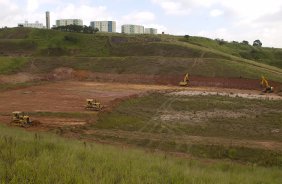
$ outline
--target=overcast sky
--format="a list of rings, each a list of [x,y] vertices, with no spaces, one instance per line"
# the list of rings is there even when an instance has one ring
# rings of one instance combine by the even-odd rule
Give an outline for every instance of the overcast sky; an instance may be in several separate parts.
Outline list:
[[[5,26],[12,27],[17,26],[17,24],[26,21],[33,22],[38,21],[45,24],[45,11],[50,11],[51,15],[51,25],[54,25],[56,19],[70,18],[77,18],[82,19],[85,25],[89,25],[90,21],[95,20],[112,20],[117,21],[117,32],[122,24],[140,24],[146,27],[153,27],[157,28],[159,33],[163,32],[178,35],[187,35],[202,36],[212,38],[220,38],[230,41],[236,40],[237,41],[248,40],[251,44],[255,39],[260,39],[264,46],[282,48],[282,0],[94,0],[66,0],[62,1],[56,0],[0,0],[0,28]]]

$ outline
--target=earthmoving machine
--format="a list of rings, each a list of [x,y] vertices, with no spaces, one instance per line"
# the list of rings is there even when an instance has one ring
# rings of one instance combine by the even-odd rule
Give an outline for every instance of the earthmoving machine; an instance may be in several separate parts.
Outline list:
[[[189,75],[187,72],[183,80],[183,82],[182,80],[179,84],[179,86],[188,86],[189,84]]]
[[[22,127],[29,127],[35,125],[40,124],[40,122],[35,120],[36,121],[31,121],[29,116],[24,113],[25,112],[18,111],[14,111],[12,114],[12,121],[10,122],[13,126],[14,125]]]
[[[95,100],[93,99],[86,99],[87,103],[85,107],[85,109],[94,111],[98,111],[102,110],[103,107],[100,102],[97,102],[95,98]]]
[[[271,93],[275,90],[274,89],[273,87],[269,85],[268,81],[266,80],[264,76],[261,76],[261,85],[264,89],[263,92],[266,93]]]

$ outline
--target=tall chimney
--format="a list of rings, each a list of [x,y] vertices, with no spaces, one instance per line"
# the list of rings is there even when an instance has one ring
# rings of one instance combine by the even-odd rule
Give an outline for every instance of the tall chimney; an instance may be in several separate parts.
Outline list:
[[[46,28],[49,29],[50,29],[50,12],[48,11],[46,11]]]

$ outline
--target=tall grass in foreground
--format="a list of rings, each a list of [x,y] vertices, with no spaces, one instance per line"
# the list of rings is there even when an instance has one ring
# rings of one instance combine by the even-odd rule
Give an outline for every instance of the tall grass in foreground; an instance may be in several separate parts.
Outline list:
[[[76,141],[63,139],[51,134],[31,133],[18,129],[9,128],[4,126],[0,126],[0,182],[3,183],[214,183],[218,184],[223,183],[268,183],[270,184],[281,183],[282,179],[282,175],[281,170],[274,168],[265,168],[253,166],[246,166],[229,163],[217,162],[219,163],[206,163],[185,158],[175,158],[161,154],[146,153],[142,151],[126,148],[119,148]]]

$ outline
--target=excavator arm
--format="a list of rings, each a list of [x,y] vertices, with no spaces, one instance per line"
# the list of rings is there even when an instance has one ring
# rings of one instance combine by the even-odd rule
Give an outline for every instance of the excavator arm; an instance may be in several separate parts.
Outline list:
[[[268,93],[266,92],[272,93],[274,88],[273,87],[269,85],[268,81],[266,80],[264,76],[262,76],[261,79],[261,86],[265,88],[264,89],[263,92]]]
[[[187,82],[188,84],[189,80],[189,74],[187,73],[184,78],[184,82]]]
[[[261,86],[263,87],[267,87],[265,88],[270,87],[268,82],[263,75],[261,78]]]
[[[184,78],[183,81],[182,81],[178,84],[181,86],[188,86],[189,82],[189,74],[187,73]]]

